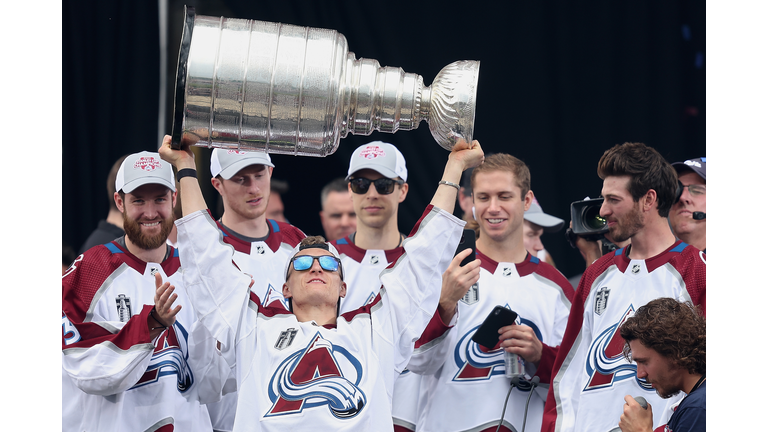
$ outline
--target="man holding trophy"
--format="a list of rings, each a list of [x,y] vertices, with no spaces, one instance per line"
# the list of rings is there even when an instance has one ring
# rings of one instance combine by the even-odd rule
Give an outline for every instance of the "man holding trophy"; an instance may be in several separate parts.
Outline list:
[[[483,153],[478,142],[458,143],[450,153],[442,179],[429,206],[409,237],[403,241],[404,254],[381,274],[382,287],[375,300],[366,306],[338,316],[340,299],[348,292],[337,250],[320,237],[303,240],[285,264],[286,282],[281,289],[291,311],[262,304],[250,287],[262,282],[256,273],[253,279],[232,264],[233,249],[221,242],[221,233],[209,215],[197,181],[183,176],[180,183],[184,216],[177,224],[184,282],[199,319],[221,345],[222,356],[235,371],[239,394],[234,430],[288,430],[309,424],[320,430],[391,430],[391,395],[395,379],[408,363],[416,342],[432,318],[440,297],[442,276],[451,261],[465,223],[451,215],[458,191],[450,184],[459,182],[462,171],[482,163]],[[180,170],[194,167],[194,158],[189,150],[175,151],[170,148],[170,137],[166,136],[159,153]]]

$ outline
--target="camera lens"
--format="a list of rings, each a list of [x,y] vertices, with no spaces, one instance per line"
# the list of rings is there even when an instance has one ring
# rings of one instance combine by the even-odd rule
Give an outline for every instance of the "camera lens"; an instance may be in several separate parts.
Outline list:
[[[594,230],[598,230],[603,229],[606,225],[606,220],[599,215],[600,210],[600,206],[594,206],[589,208],[585,209],[584,216],[584,221],[588,228]]]

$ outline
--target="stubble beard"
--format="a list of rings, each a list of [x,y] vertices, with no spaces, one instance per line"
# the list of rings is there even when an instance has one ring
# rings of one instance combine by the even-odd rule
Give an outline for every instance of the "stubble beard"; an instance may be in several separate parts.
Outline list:
[[[639,207],[639,203],[636,203],[632,210],[626,215],[624,221],[616,221],[618,222],[610,232],[611,237],[615,243],[621,243],[631,238],[641,230],[644,226],[641,213]]]
[[[138,221],[128,218],[125,212],[123,214],[123,224],[126,235],[131,242],[138,247],[145,250],[151,250],[156,249],[165,244],[168,237],[173,227],[174,220],[172,216],[161,219],[160,223],[161,227],[161,232],[155,235],[148,235],[142,232],[141,226]]]
[[[657,387],[656,390],[657,395],[663,399],[668,399],[677,395],[680,393],[680,390],[671,390]]]

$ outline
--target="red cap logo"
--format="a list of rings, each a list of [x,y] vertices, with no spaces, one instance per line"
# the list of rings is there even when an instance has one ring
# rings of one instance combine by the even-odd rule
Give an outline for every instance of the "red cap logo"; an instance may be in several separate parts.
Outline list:
[[[145,171],[153,171],[161,167],[161,162],[152,157],[140,157],[134,164],[134,169],[141,169]]]
[[[360,153],[360,157],[367,159],[373,159],[382,156],[382,157],[386,155],[385,151],[377,145],[372,145],[364,148]]]

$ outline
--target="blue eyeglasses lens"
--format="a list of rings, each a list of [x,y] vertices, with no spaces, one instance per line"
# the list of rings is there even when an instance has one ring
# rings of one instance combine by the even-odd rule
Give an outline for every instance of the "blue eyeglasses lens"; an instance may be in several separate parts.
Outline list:
[[[330,256],[325,256],[315,257],[307,255],[302,255],[304,256],[295,257],[293,261],[294,270],[301,271],[311,269],[314,259],[317,259],[320,264],[321,268],[327,271],[338,271],[338,263],[334,257]]]
[[[330,256],[322,256],[317,258],[320,264],[321,268],[327,271],[338,271],[338,263],[334,257]]]

